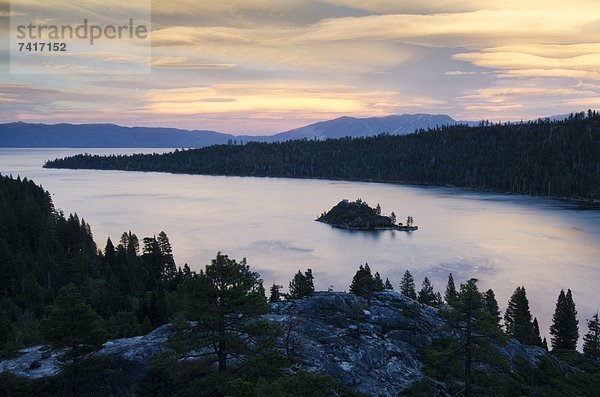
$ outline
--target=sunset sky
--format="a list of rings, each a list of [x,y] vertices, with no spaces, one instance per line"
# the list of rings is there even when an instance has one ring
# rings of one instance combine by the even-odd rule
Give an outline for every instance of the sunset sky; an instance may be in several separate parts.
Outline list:
[[[93,122],[215,130],[230,133],[269,134],[344,115],[362,117],[409,113],[447,114],[458,120],[520,120],[600,107],[600,0],[502,0],[369,1],[365,0],[178,0],[152,1],[152,66],[150,75],[94,74],[27,75],[12,73],[9,68],[10,6],[5,0],[0,0],[0,27],[3,39],[0,43],[0,122],[16,121],[89,123]],[[111,58],[109,51],[83,54],[90,62],[101,57],[108,63],[139,62],[135,55]],[[87,0],[78,2],[93,10],[112,10],[123,3],[111,0]],[[20,0],[19,7],[59,7],[70,2]],[[146,6],[131,0],[127,7]]]

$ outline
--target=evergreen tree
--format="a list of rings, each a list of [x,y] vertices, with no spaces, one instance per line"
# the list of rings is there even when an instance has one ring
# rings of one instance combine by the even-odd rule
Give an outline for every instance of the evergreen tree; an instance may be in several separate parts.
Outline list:
[[[38,319],[43,313],[45,308],[44,301],[44,292],[42,288],[37,281],[34,275],[30,271],[25,277],[23,281],[23,292],[21,296],[23,303],[24,308],[32,311]]]
[[[452,273],[449,274],[449,275],[445,293],[444,298],[447,304],[452,305],[456,300],[457,296],[457,292]]]
[[[226,372],[232,356],[252,355],[262,336],[268,335],[272,331],[265,322],[256,318],[268,312],[267,302],[259,275],[251,271],[245,260],[238,262],[218,252],[216,259],[202,271],[186,279],[178,290],[182,299],[184,316],[188,320],[179,336],[185,342],[183,352],[198,351],[204,348],[210,350],[211,354],[218,366],[219,373]]]
[[[524,287],[517,287],[510,299],[505,313],[504,320],[507,335],[513,337],[522,343],[530,345],[535,345],[537,341],[534,329],[532,317],[526,295],[526,291]]]
[[[381,215],[382,209],[381,211],[381,207],[379,203],[377,203],[375,210],[377,215]]]
[[[283,287],[280,285],[278,285],[274,283],[273,284],[270,289],[270,292],[269,303],[275,303],[280,301],[281,300],[281,296],[280,289]]]
[[[500,320],[501,320],[499,307],[493,290],[488,288],[484,295],[484,306],[486,310],[491,317],[495,324],[500,328]]]
[[[541,336],[539,325],[537,318],[536,316],[533,321],[534,337],[535,345],[542,347],[544,346]]]
[[[390,215],[390,219],[393,224],[396,224],[397,220],[397,218],[395,212],[392,211]]]
[[[90,353],[98,349],[106,339],[107,335],[103,328],[101,319],[80,293],[75,285],[69,284],[61,289],[53,304],[49,307],[48,316],[42,323],[45,337],[54,349],[60,350],[66,349],[59,357],[59,361],[71,372],[72,391],[74,397],[78,395],[79,369],[82,359]]]
[[[414,279],[412,275],[409,270],[406,270],[401,281],[400,286],[400,292],[404,295],[412,299],[416,299],[417,295],[415,289]]]
[[[553,322],[550,328],[551,339],[551,343],[553,350],[575,350],[577,346],[577,341],[579,336],[578,327],[577,313],[570,289],[568,289],[566,295],[562,289],[559,295],[553,317]]]
[[[592,317],[592,319],[587,320],[588,329],[588,333],[583,337],[584,341],[583,346],[583,351],[586,356],[597,359],[600,358],[600,324],[599,315],[597,311]]]
[[[373,277],[368,263],[364,265],[366,266],[360,265],[358,270],[354,276],[352,282],[350,286],[350,292],[356,295],[366,297],[372,293],[373,289]]]
[[[169,283],[172,283],[176,277],[177,269],[174,259],[172,251],[172,247],[168,237],[164,231],[161,231],[157,238],[157,242],[161,252],[163,260],[163,267],[161,276],[163,280]]]
[[[108,236],[106,245],[104,251],[104,258],[103,258],[108,272],[115,271],[116,259],[116,251],[111,239]]]
[[[384,289],[387,290],[392,290],[394,289],[391,283],[387,277],[385,282]]]
[[[417,300],[421,303],[431,306],[436,306],[437,302],[437,298],[432,285],[426,276],[423,281],[421,290],[419,291]]]
[[[432,302],[432,306],[438,308],[442,306],[443,304],[443,299],[440,293],[441,292],[436,292],[435,295],[435,299],[433,303]]]
[[[372,289],[374,292],[383,291],[385,287],[380,275],[377,271],[373,277],[372,288]]]
[[[498,328],[495,321],[485,306],[484,296],[479,291],[477,285],[478,279],[471,279],[460,286],[460,290],[457,294],[456,299],[448,312],[444,312],[448,319],[448,325],[452,331],[453,336],[456,340],[457,346],[450,345],[451,350],[446,354],[450,356],[444,360],[448,363],[457,356],[461,358],[463,369],[463,377],[461,385],[462,395],[467,397],[475,395],[476,378],[472,373],[473,368],[476,363],[486,362],[490,353],[490,343],[496,339],[501,332]],[[482,389],[481,395],[485,395]]]
[[[313,279],[314,280],[311,269],[307,269],[307,270],[304,274],[299,270],[295,275],[292,280],[289,284],[289,294],[290,298],[295,299],[311,295],[315,292]]]

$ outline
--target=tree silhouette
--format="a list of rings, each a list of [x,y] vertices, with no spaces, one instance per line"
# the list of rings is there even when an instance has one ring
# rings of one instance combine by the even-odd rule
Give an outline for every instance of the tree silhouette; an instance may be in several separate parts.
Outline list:
[[[587,320],[588,331],[584,337],[583,350],[584,354],[588,356],[596,359],[600,358],[600,322],[598,312],[596,312],[591,319]]]
[[[572,298],[571,290],[569,288],[566,294],[565,294],[563,289],[559,294],[550,329],[551,339],[551,343],[553,350],[559,350],[563,349],[568,350],[575,350],[577,346],[577,341],[579,337],[578,328],[577,312],[575,308],[575,304]]]
[[[415,286],[414,279],[412,275],[409,270],[406,270],[401,281],[400,286],[400,292],[404,295],[412,299],[416,299],[417,295],[415,290]]]
[[[178,290],[182,299],[184,316],[189,321],[179,335],[186,341],[185,348],[195,350],[208,349],[207,357],[212,357],[218,364],[219,373],[226,372],[230,358],[234,355],[250,354],[257,338],[261,335],[268,335],[271,331],[264,321],[250,320],[268,312],[268,306],[261,280],[258,274],[250,270],[245,259],[239,262],[219,253],[205,269],[185,280]]]

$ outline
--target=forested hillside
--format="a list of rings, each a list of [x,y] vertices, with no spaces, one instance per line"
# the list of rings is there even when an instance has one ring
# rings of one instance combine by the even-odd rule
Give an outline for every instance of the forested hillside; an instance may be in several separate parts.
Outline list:
[[[47,162],[46,168],[81,168],[219,175],[262,176],[304,178],[322,178],[444,185],[514,193],[586,199],[600,199],[600,115],[596,112],[572,114],[568,119],[561,121],[540,120],[536,122],[500,124],[481,123],[477,128],[463,125],[442,127],[405,136],[383,135],[365,138],[346,138],[322,141],[293,141],[281,143],[250,143],[243,145],[221,145],[201,149],[180,151],[160,155],[156,154],[125,156],[103,156],[81,155]]]
[[[76,285],[93,309],[103,319],[99,327],[106,331],[106,337],[125,337],[147,332],[168,320],[170,313],[166,300],[169,292],[174,290],[185,276],[183,270],[175,268],[168,237],[162,232],[156,237],[143,238],[141,252],[140,242],[134,233],[126,232],[115,246],[109,238],[104,249],[99,252],[93,239],[90,226],[75,214],[67,216],[55,210],[49,194],[30,180],[0,176],[0,355],[28,345],[44,342],[44,328],[41,321],[53,307],[53,303],[61,288],[70,284]]]

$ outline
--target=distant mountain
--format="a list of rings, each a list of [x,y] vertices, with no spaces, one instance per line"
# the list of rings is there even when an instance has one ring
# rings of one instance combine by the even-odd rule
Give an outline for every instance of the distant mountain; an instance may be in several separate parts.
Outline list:
[[[53,125],[16,122],[17,123],[0,124],[0,147],[107,147],[111,148],[146,147],[186,148],[191,147],[201,147],[226,143],[236,136],[210,131],[196,130],[192,131],[170,128],[126,127],[110,124],[84,124],[80,125],[68,124],[57,124]]]
[[[214,131],[196,130],[191,131],[172,128],[126,127],[110,124],[57,124],[53,125],[43,124],[32,124],[21,122],[0,124],[0,147],[78,147],[83,148],[104,147],[124,148],[133,147],[196,148],[227,143],[231,141],[244,142],[252,141],[267,142],[285,141],[305,138],[322,140],[330,138],[374,136],[385,132],[394,135],[403,135],[411,133],[418,129],[460,123],[446,115],[417,114],[413,115],[406,115],[364,118],[342,117],[332,120],[320,122],[270,136],[232,135]]]
[[[460,123],[447,115],[415,114],[405,114],[380,117],[359,118],[349,117],[346,116],[327,121],[316,123],[274,135],[269,141],[282,141],[298,139],[315,139],[339,138],[347,136],[356,137],[371,136],[378,135],[385,132],[394,135],[403,135],[412,133],[416,130],[421,128],[425,129],[443,125],[450,125]]]

